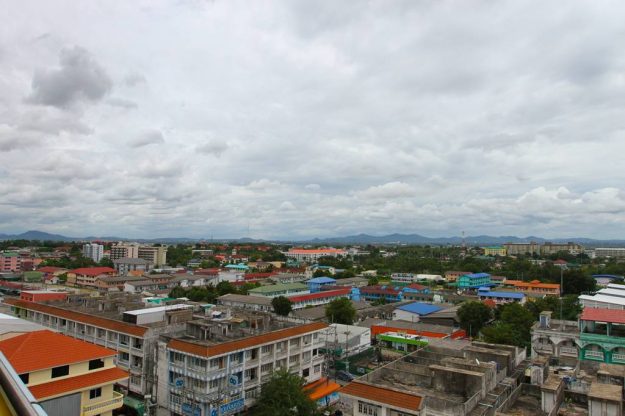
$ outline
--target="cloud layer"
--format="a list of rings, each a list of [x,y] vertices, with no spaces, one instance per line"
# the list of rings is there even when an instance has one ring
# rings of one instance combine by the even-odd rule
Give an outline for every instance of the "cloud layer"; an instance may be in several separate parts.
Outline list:
[[[553,4],[505,1],[429,2],[293,2],[191,1],[107,2],[102,4],[30,2],[0,2],[0,233],[36,229],[78,235],[87,235],[300,238],[358,233],[418,232],[426,235],[501,234],[622,238],[625,233],[625,170],[620,168],[625,142],[625,5],[617,1],[599,4],[582,1]]]

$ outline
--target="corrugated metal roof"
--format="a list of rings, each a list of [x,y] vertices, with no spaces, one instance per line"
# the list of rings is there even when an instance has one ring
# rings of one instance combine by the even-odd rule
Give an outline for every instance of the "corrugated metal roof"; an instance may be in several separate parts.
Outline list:
[[[420,315],[426,315],[431,313],[436,312],[444,308],[440,307],[432,304],[429,304],[416,302],[410,304],[399,306],[397,309]]]

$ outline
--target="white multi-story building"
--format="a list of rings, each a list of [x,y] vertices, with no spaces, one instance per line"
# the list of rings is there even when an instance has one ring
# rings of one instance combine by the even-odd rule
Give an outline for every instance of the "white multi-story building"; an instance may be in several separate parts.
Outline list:
[[[325,257],[337,257],[346,255],[347,253],[344,249],[327,248],[323,248],[321,249],[292,249],[282,253],[287,257],[298,261],[307,262],[317,262],[320,258]]]
[[[93,243],[89,243],[83,245],[82,253],[84,257],[91,258],[94,262],[98,263],[102,260],[104,252],[104,246],[99,244]]]
[[[139,246],[137,257],[147,261],[152,264],[156,267],[161,267],[166,265],[167,246],[160,245],[162,246]]]
[[[621,258],[625,257],[625,248],[595,248],[594,253],[595,257],[604,257]]]
[[[304,378],[308,383],[321,378],[324,358],[320,351],[324,345],[321,334],[328,324],[312,323],[263,332],[256,330],[254,335],[239,337],[233,333],[230,341],[221,339],[231,325],[226,318],[222,326],[213,321],[213,333],[205,326],[199,326],[194,332],[195,339],[174,339],[159,341],[159,356],[158,367],[159,389],[158,395],[159,407],[168,409],[172,414],[196,414],[225,416],[243,411],[251,406],[260,393],[261,385],[269,380],[276,370],[285,369]]]

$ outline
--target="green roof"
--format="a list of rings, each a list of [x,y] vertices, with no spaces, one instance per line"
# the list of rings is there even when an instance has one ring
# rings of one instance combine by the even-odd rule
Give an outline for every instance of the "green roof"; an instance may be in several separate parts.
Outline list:
[[[18,253],[14,252],[3,252],[1,253],[0,254],[4,257],[17,257],[18,255]]]
[[[282,284],[279,284],[263,286],[249,290],[249,293],[257,293],[264,294],[277,292],[288,291],[301,291],[308,290],[308,286],[304,284],[300,283],[286,283]]]

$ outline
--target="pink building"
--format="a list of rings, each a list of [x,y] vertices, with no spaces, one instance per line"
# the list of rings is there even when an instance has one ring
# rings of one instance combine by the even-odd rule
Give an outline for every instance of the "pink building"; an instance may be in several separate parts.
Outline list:
[[[21,260],[17,253],[11,252],[2,252],[0,255],[0,272],[10,272],[21,271]]]

